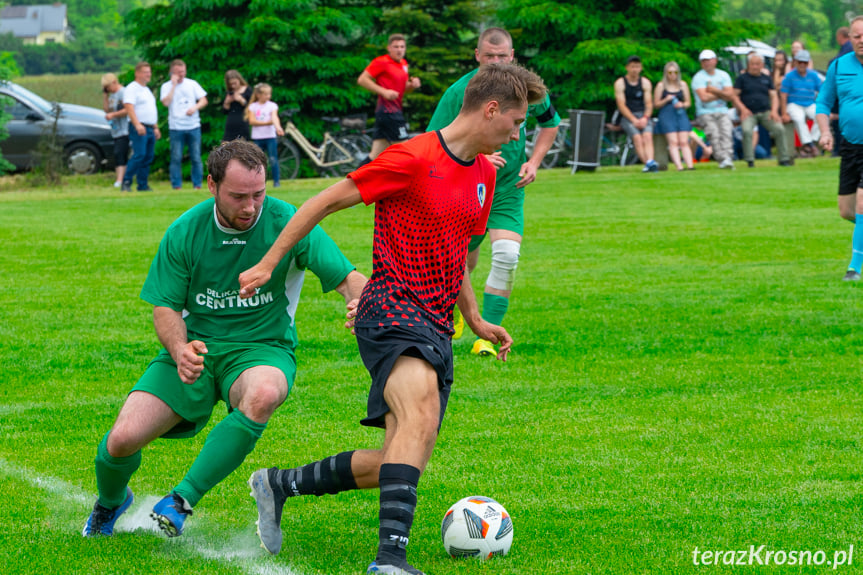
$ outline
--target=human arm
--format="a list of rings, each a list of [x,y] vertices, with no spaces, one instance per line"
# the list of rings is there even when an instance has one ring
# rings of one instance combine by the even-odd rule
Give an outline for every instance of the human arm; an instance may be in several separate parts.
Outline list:
[[[770,119],[775,122],[781,122],[781,116],[779,112],[779,99],[776,90],[769,90],[770,104]]]
[[[680,84],[684,98],[682,102],[678,103],[680,108],[688,109],[692,104],[692,100],[690,91],[689,87],[686,83],[681,81]]]
[[[836,70],[839,62],[835,59],[828,68],[825,80],[821,86],[816,99],[816,121],[821,132],[821,136],[819,140],[819,145],[826,150],[832,150],[834,144],[832,132],[829,128],[830,113],[837,101],[838,94],[836,87]]]
[[[539,127],[533,152],[530,159],[522,165],[519,173],[520,179],[516,184],[516,188],[521,188],[531,183],[536,179],[536,175],[543,159],[554,143],[558,132],[558,126],[553,127]],[[488,156],[485,156],[491,160],[494,166],[496,161]],[[501,157],[499,158],[505,165],[505,160]]]
[[[505,361],[513,342],[512,338],[502,326],[492,324],[482,319],[471,283],[469,274],[466,267],[460,291],[458,295],[457,304],[465,320],[471,329],[479,338],[484,339],[496,344],[501,344],[497,354],[497,359]]]
[[[785,91],[779,93],[780,105],[780,118],[783,123],[789,123],[791,120],[789,115],[787,112],[787,103],[788,95]]]
[[[358,78],[357,81],[358,85],[375,94],[387,100],[394,100],[398,99],[399,95],[398,91],[382,87],[378,84],[373,76],[365,69]]]
[[[129,119],[136,131],[139,136],[143,136],[146,132],[146,128],[142,125],[138,119],[134,108],[134,104],[128,103],[124,103],[124,108],[128,115]]]
[[[670,95],[663,97],[662,94],[664,90],[664,85],[662,81],[659,81],[655,87],[653,95],[653,103],[655,108],[658,109],[663,107],[673,100],[674,96]]]
[[[324,218],[330,214],[357,204],[362,201],[359,190],[352,179],[346,178],[327,188],[304,203],[289,221],[274,243],[258,264],[240,274],[240,297],[245,299],[254,295],[256,288],[263,286],[270,279],[272,272],[285,255]]]
[[[409,80],[406,84],[405,90],[407,94],[408,93],[420,88],[421,86],[421,81],[419,77],[413,76]]]
[[[168,307],[154,306],[153,316],[155,329],[159,340],[177,364],[178,375],[184,384],[192,384],[198,379],[203,369],[204,360],[202,356],[208,352],[206,345],[200,340],[188,341],[187,336],[186,326],[181,313]]]
[[[103,88],[103,109],[106,114],[111,113],[108,90]],[[107,116],[106,117],[106,119],[110,119]]]
[[[206,96],[202,96],[201,98],[197,100],[196,104],[188,109],[186,112],[187,115],[191,116],[198,112],[209,104]]]
[[[160,100],[164,106],[169,107],[173,99],[175,90],[180,81],[178,76],[172,73],[170,81],[163,84],[160,90]]]
[[[345,327],[353,332],[353,328],[356,315],[357,306],[363,290],[368,279],[362,274],[355,270],[350,272],[340,284],[335,289],[338,293],[344,297],[347,310]]]
[[[732,89],[734,93],[733,105],[738,111],[741,122],[753,114],[750,109],[744,104],[740,98],[742,93],[742,89],[735,87]],[[739,81],[737,85],[740,85]]]
[[[272,110],[271,117],[271,122],[275,127],[276,132],[278,136],[284,136],[284,131],[279,118],[278,113],[278,108]]]
[[[644,104],[644,113],[641,119],[645,122],[641,129],[645,128],[650,119],[654,110],[653,99],[651,96],[652,92],[652,83],[646,78],[641,78],[642,87]]]

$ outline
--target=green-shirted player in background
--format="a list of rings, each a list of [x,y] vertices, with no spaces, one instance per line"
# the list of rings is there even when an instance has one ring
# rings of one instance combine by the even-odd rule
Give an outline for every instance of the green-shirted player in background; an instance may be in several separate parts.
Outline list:
[[[99,496],[83,530],[83,536],[112,535],[116,519],[131,506],[133,495],[127,484],[140,465],[142,448],[158,438],[191,438],[204,428],[218,399],[226,403],[229,414],[211,430],[202,449],[183,480],[153,508],[152,516],[169,537],[182,534],[185,519],[205,493],[234,471],[253,449],[276,408],[286,399],[295,378],[297,338],[294,319],[306,268],[319,277],[324,293],[334,289],[346,299],[350,319],[367,279],[357,272],[322,229],[315,227],[279,264],[269,281],[247,300],[239,298],[238,274],[260,261],[297,209],[265,194],[266,156],[255,144],[236,139],[213,150],[208,157],[208,188],[214,197],[195,206],[177,219],[165,233],[141,292],[141,298],[154,306],[154,327],[164,348],[151,362],[127,398],[113,426],[98,445],[95,467]]]
[[[525,187],[534,181],[539,165],[556,138],[560,118],[547,95],[543,101],[528,108],[528,114],[536,118],[540,127],[540,131],[531,160],[527,160],[525,152],[525,128],[522,124],[519,140],[506,143],[500,151],[488,157],[497,169],[495,192],[488,224],[492,255],[491,269],[484,288],[482,318],[489,323],[501,325],[508,308],[520,251],[524,227],[524,203]],[[475,55],[480,66],[500,62],[510,63],[515,59],[511,35],[503,28],[487,28],[479,37]],[[461,78],[448,88],[439,102],[426,131],[440,130],[450,124],[460,112],[466,86],[478,70],[474,70]],[[468,272],[472,272],[478,263],[479,249],[484,236],[474,236],[470,244],[467,262]],[[497,353],[491,342],[478,338],[473,344],[472,354],[494,357]],[[460,314],[456,314],[454,340],[462,336],[464,321]]]

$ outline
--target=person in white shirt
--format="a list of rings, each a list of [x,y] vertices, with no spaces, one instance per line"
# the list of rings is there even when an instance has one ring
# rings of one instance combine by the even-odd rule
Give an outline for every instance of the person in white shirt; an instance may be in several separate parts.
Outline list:
[[[201,125],[199,112],[208,104],[205,91],[199,83],[186,77],[187,69],[186,65],[182,60],[176,59],[170,65],[171,76],[169,81],[162,84],[160,92],[160,100],[168,108],[169,116],[170,151],[171,156],[169,174],[173,189],[180,189],[182,184],[182,161],[184,148],[188,148],[191,164],[191,178],[194,189],[202,189],[203,167],[201,157]]]
[[[133,178],[137,179],[137,191],[152,191],[148,184],[150,166],[154,157],[155,141],[161,137],[157,124],[158,119],[155,96],[147,85],[151,79],[152,73],[150,65],[146,62],[139,62],[135,67],[135,80],[125,87],[123,98],[123,104],[128,116],[131,127],[129,131],[129,138],[133,156],[129,159],[121,187],[122,191],[130,191]]]
[[[702,69],[693,76],[691,84],[696,106],[696,119],[702,124],[704,131],[712,146],[720,168],[734,169],[733,156],[732,122],[729,114],[729,103],[736,105],[737,97],[730,76],[724,71],[717,68],[717,55],[710,49],[701,51],[699,58]]]

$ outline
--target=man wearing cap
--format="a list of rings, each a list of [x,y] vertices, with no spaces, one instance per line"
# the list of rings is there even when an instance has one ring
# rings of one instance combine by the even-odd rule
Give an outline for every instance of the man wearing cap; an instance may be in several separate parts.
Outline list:
[[[828,128],[830,110],[836,102],[842,106],[839,120],[841,132],[845,140],[840,151],[841,160],[839,172],[838,205],[841,217],[855,224],[852,240],[852,254],[843,281],[860,281],[863,268],[863,17],[857,17],[850,23],[850,33],[853,51],[834,60],[829,66],[823,86],[818,95],[816,106],[816,120],[821,131],[820,144],[825,150],[831,150],[834,146],[833,136]]]
[[[807,119],[815,121],[816,109],[815,101],[821,86],[821,81],[816,72],[809,69],[810,55],[807,50],[799,50],[794,58],[794,67],[783,79],[780,90],[783,122],[793,122],[801,143],[801,148],[800,152],[802,156],[812,157],[820,154],[814,144],[820,137],[821,133],[817,124],[813,124],[811,131],[807,124]]]
[[[725,71],[717,69],[717,57],[714,51],[707,49],[700,53],[699,58],[702,69],[692,77],[692,91],[695,95],[696,117],[703,125],[705,134],[709,140],[720,168],[734,169],[733,156],[733,141],[732,137],[733,125],[729,115],[728,102],[734,103],[737,99],[730,76]]]
[[[621,128],[632,140],[634,147],[639,158],[644,165],[643,172],[658,172],[658,164],[654,161],[653,134],[653,125],[651,118],[653,108],[652,89],[651,82],[641,75],[642,71],[642,63],[640,57],[632,54],[627,60],[626,66],[627,74],[615,80],[614,89],[617,106],[621,117]]]

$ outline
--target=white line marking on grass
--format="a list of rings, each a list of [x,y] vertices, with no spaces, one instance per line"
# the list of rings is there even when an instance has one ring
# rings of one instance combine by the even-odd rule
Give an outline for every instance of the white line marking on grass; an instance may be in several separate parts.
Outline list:
[[[166,543],[180,546],[205,559],[214,560],[238,568],[251,575],[303,575],[288,567],[273,563],[271,557],[262,557],[259,538],[252,532],[242,534],[222,532],[196,517],[190,521],[195,521],[194,530],[207,530],[206,534],[185,534]],[[61,479],[42,475],[0,458],[0,474],[32,485],[53,495],[53,504],[63,503],[67,506],[83,507],[81,522],[82,527],[96,497]],[[130,510],[117,520],[116,532],[148,531],[158,533],[159,529],[150,517],[150,509],[163,497],[144,495],[137,497]]]

